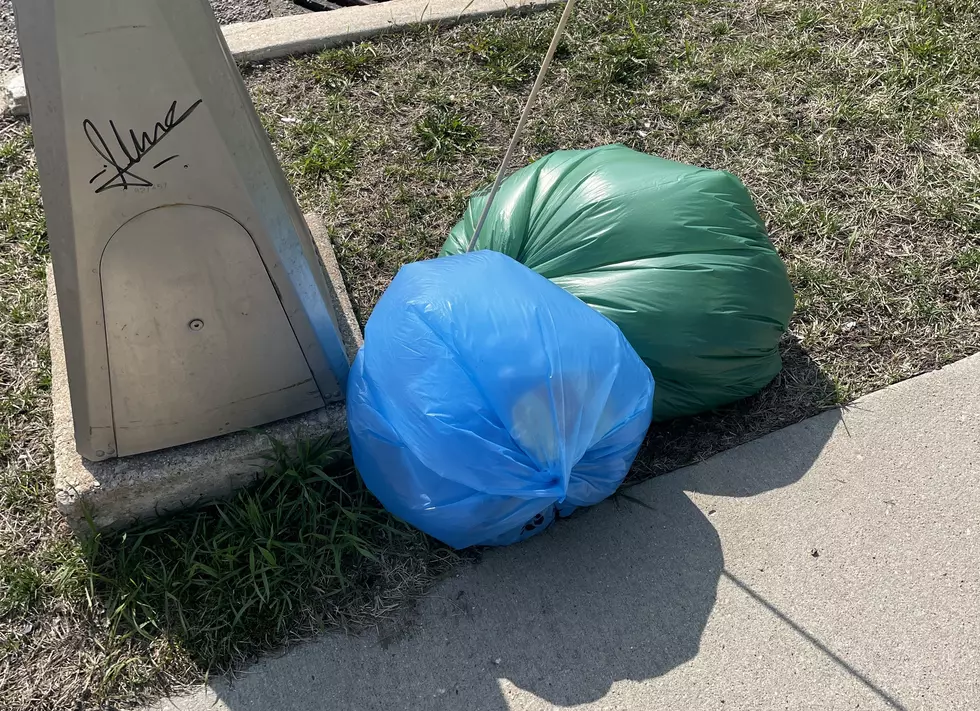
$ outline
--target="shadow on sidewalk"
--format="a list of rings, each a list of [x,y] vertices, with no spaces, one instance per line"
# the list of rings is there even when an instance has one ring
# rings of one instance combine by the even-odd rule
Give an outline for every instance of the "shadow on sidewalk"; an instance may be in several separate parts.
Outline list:
[[[495,594],[501,599],[470,602],[491,609],[481,635],[501,660],[495,675],[558,706],[572,706],[602,699],[616,680],[647,680],[664,674],[697,656],[703,631],[713,607],[724,564],[720,540],[708,517],[691,502],[686,491],[724,497],[753,496],[794,483],[806,473],[839,421],[838,412],[830,412],[800,427],[782,443],[780,456],[748,465],[743,458],[704,477],[700,468],[687,469],[630,490],[629,495],[644,503],[618,500],[618,510],[594,511],[566,524],[537,546],[527,546],[517,561],[495,561]],[[507,709],[507,704],[472,706],[472,708]]]
[[[441,584],[413,613],[392,628],[354,638],[330,637],[301,648],[228,686],[218,683],[213,690],[232,711],[251,709],[465,709],[469,711],[502,711],[526,707],[507,703],[513,685],[561,708],[605,698],[614,682],[656,678],[696,657],[725,564],[719,538],[708,517],[690,501],[686,491],[724,497],[748,497],[793,484],[806,474],[841,419],[835,409],[764,441],[724,454],[710,467],[692,467],[625,490],[627,494],[556,525],[552,530],[519,546],[487,552],[480,564]],[[807,357],[808,373],[788,373],[789,382],[825,379]],[[287,692],[268,689],[270,680]]]

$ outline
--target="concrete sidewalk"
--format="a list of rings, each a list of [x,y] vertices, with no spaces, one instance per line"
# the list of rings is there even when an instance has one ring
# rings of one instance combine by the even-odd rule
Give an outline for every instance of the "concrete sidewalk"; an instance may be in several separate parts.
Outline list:
[[[822,709],[980,709],[980,360],[977,356],[862,399],[844,413],[830,412],[694,466],[631,489],[628,494],[646,503],[608,502],[524,544],[495,552],[436,588],[401,625],[353,638],[331,636],[259,665],[230,685],[219,681],[189,697],[160,704],[155,709],[257,711],[385,710],[535,711],[568,707],[597,710]]]

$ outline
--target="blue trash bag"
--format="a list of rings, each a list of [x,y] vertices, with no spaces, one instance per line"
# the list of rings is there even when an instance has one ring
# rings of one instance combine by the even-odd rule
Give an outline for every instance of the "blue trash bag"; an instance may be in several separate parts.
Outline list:
[[[347,404],[350,438],[355,462],[367,486],[391,513],[452,547],[511,544],[540,531],[576,507],[595,504],[614,493],[628,472],[651,422],[654,382],[650,372],[614,323],[537,273],[501,253],[482,251],[410,264],[402,267],[374,310],[365,328],[365,343],[354,362],[348,383]]]

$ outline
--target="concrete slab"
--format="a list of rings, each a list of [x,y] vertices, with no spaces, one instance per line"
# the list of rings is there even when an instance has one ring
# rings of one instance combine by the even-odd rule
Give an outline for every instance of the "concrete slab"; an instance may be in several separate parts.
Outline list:
[[[19,71],[10,74],[3,79],[0,88],[0,115],[25,116],[29,114],[29,108],[25,81],[23,73]]]
[[[253,482],[261,470],[271,437],[287,443],[302,437],[316,437],[346,430],[345,403],[332,403],[321,409],[261,427],[255,432],[241,432],[161,451],[92,463],[79,455],[76,449],[59,311],[52,270],[48,269],[49,332],[52,368],[53,427],[56,501],[58,508],[76,532],[83,536],[91,531],[88,516],[97,529],[122,528],[228,494]],[[360,328],[348,298],[332,246],[321,219],[309,213],[306,218],[323,266],[330,279],[335,310],[340,320],[339,327],[351,360],[363,342]]]
[[[980,355],[864,398],[844,412],[830,412],[686,469],[629,490],[642,504],[610,501],[518,546],[493,552],[444,583],[398,624],[356,637],[330,636],[258,665],[232,683],[218,680],[191,696],[155,705],[156,711],[233,711],[396,710],[537,711],[569,707],[598,711],[766,709],[980,709],[980,395]]]
[[[233,24],[223,28],[225,38],[235,58],[246,61],[263,60],[357,42],[393,30],[418,25],[434,25],[448,26],[493,15],[533,11],[559,4],[558,0],[397,0],[361,7],[349,7],[327,12],[276,18],[250,23]]]
[[[358,42],[387,32],[419,25],[439,25],[445,27],[490,16],[538,11],[559,4],[561,0],[395,0],[364,6],[346,7],[331,11],[288,15],[250,22],[234,23],[220,27],[234,57],[241,61],[265,60]],[[0,115],[26,116],[29,112],[28,98],[22,73],[17,73],[0,91],[5,97],[0,103]]]

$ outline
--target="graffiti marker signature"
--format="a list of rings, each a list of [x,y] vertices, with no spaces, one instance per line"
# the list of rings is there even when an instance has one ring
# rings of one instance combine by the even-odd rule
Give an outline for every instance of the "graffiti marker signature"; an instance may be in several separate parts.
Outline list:
[[[106,162],[102,171],[98,172],[89,181],[89,185],[108,173],[108,178],[96,187],[95,192],[98,193],[115,188],[126,190],[130,187],[153,187],[153,183],[136,174],[133,170],[149,152],[165,138],[174,129],[187,119],[202,102],[200,98],[182,113],[177,115],[177,101],[172,102],[162,122],[156,122],[151,133],[143,131],[139,137],[133,129],[128,130],[128,143],[111,119],[109,125],[118,148],[123,157],[118,158],[93,122],[87,118],[83,122],[83,129],[92,147]],[[174,154],[154,164],[151,168],[156,169],[179,156]]]

